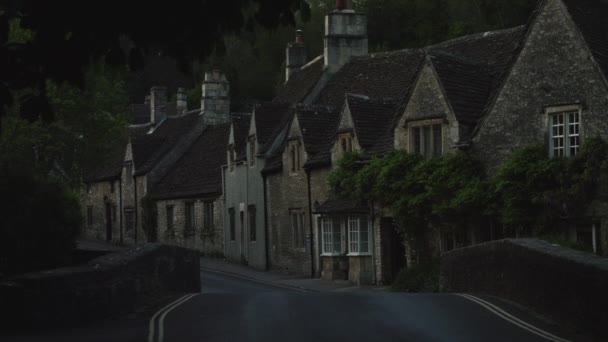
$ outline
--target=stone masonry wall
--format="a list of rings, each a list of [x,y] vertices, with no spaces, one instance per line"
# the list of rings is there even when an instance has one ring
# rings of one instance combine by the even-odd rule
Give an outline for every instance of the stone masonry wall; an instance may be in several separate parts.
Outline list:
[[[303,221],[305,234],[307,234],[310,224],[308,210],[308,193],[306,173],[302,167],[299,171],[291,172],[288,153],[283,153],[283,169],[281,173],[274,174],[267,176],[267,196],[270,252],[270,268],[288,273],[310,275],[311,265],[310,255],[306,252],[306,248],[299,248],[294,246],[294,236],[291,221],[291,213],[294,209],[304,214]],[[301,160],[306,160],[305,152]]]
[[[311,178],[311,202],[313,206],[313,212],[314,210],[314,205],[317,201],[320,205],[327,200],[331,191],[329,183],[329,174],[332,170],[328,168],[322,168],[311,170],[310,176]],[[320,257],[321,251],[321,228],[318,219],[313,219],[314,241],[313,240],[314,248],[315,276],[321,276],[321,269],[322,269]]]
[[[81,195],[81,204],[82,216],[84,219],[82,232],[82,236],[87,239],[106,240],[107,234],[106,203],[110,205],[111,214],[112,242],[120,242],[120,230],[121,224],[119,187],[121,183],[117,180],[111,181],[107,181],[90,183],[88,187],[86,187]],[[87,214],[89,206],[92,210],[92,226],[87,223]],[[112,183],[114,183],[114,187],[112,192]]]
[[[205,199],[192,199],[164,200],[156,202],[158,215],[157,228],[159,241],[167,244],[174,245],[197,250],[203,254],[209,256],[223,256],[224,252],[223,208],[223,198],[219,197],[213,201],[213,226],[209,229],[204,228],[204,203],[208,201]],[[185,227],[185,206],[187,202],[194,202],[194,230],[190,232],[186,232]],[[173,206],[173,230],[167,230],[167,206]]]
[[[458,139],[459,133],[459,126],[444,96],[440,86],[432,68],[427,64],[423,69],[409,101],[395,129],[395,148],[407,151],[410,151],[411,139],[410,141],[409,127],[405,126],[407,124],[412,125],[442,124],[443,148],[443,153],[445,154],[452,150],[452,146]],[[441,118],[430,120],[427,118],[441,116]]]
[[[549,106],[581,104],[582,108],[580,131],[583,142],[586,137],[601,136],[608,140],[608,89],[597,68],[591,60],[591,55],[559,0],[548,0],[543,11],[539,14],[526,43],[492,110],[483,121],[479,132],[474,141],[474,149],[493,173],[517,148],[531,144],[545,144],[548,151],[548,117],[545,113],[545,108]]]

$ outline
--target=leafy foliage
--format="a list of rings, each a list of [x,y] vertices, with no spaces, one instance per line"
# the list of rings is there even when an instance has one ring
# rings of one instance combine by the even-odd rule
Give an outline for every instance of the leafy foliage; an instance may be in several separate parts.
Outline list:
[[[397,275],[390,288],[394,292],[439,292],[439,283],[440,263],[439,259],[435,259],[430,262],[413,266],[411,267],[402,269]]]
[[[500,223],[508,236],[528,236],[555,235],[566,218],[583,217],[594,200],[605,199],[608,192],[608,144],[599,138],[591,138],[586,140],[579,153],[571,158],[549,158],[544,146],[529,146],[516,151],[493,177],[486,177],[482,163],[464,152],[451,153],[440,158],[425,160],[418,156],[401,151],[394,151],[381,158],[363,161],[359,155],[349,154],[339,161],[338,166],[330,175],[330,184],[335,192],[341,196],[370,202],[390,209],[410,246],[414,264],[428,262],[431,256],[428,241],[429,227],[435,227],[444,232],[457,233],[465,232],[470,227],[478,227],[489,221]]]

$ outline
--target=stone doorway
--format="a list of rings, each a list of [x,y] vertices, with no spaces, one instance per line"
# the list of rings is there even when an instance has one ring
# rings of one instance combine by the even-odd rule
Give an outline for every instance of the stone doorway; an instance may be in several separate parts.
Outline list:
[[[384,266],[383,269],[383,283],[388,284],[393,281],[401,269],[406,266],[405,249],[402,237],[396,226],[395,227],[393,218],[389,217],[383,217],[380,222],[382,250],[382,258]]]

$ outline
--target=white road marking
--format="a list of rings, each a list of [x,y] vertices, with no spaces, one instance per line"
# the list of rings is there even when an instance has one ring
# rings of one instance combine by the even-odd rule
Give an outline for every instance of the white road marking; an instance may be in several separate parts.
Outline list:
[[[164,338],[164,320],[168,313],[170,312],[177,307],[183,304],[198,294],[193,294],[188,297],[165,311],[160,317],[158,325],[159,329],[158,330],[158,341],[156,342],[163,342]]]
[[[283,288],[305,292],[316,292],[318,291],[300,288],[293,286],[284,285],[265,281],[259,280],[252,278],[238,275],[231,273],[220,271],[205,268],[201,266],[201,270],[208,272],[224,275],[237,278],[243,279],[249,281],[271,286]]]
[[[517,318],[493,304],[482,299],[471,295],[465,294],[455,294],[464,298],[474,302],[482,306],[497,316],[532,333],[551,341],[556,342],[571,342],[561,338],[543,330]]]
[[[180,305],[184,302],[188,300],[196,294],[189,294],[183,296],[171,303],[167,305],[155,313],[151,319],[149,325],[149,331],[148,342],[154,342],[155,332],[155,321],[157,317],[167,310],[169,311],[176,307]],[[160,332],[160,327],[159,330]],[[161,341],[163,340],[158,340]]]

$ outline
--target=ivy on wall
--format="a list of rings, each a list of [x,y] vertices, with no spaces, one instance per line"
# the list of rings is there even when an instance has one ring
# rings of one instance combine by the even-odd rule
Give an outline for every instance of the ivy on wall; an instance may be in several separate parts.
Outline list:
[[[486,222],[495,222],[502,227],[506,236],[537,236],[556,233],[557,228],[564,219],[584,217],[593,200],[605,200],[608,188],[608,144],[599,138],[592,138],[587,140],[577,155],[571,158],[549,158],[544,146],[527,146],[516,151],[494,176],[487,176],[482,163],[473,156],[464,152],[455,152],[439,158],[424,160],[420,156],[401,151],[393,151],[383,157],[366,160],[356,153],[347,154],[339,161],[336,169],[330,173],[329,180],[333,191],[340,197],[360,200],[390,209],[409,244],[414,247],[416,263],[431,259],[427,238],[429,227],[438,227],[442,232],[461,233],[472,227],[483,227]]]

